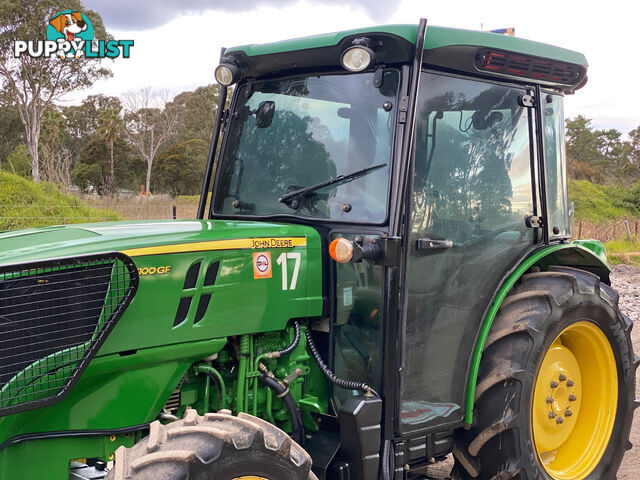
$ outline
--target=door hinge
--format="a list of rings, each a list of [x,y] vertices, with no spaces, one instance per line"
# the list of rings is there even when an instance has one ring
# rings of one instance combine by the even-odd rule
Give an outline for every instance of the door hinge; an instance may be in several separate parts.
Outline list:
[[[530,216],[525,217],[525,223],[528,228],[541,228],[543,225],[543,218],[538,216],[532,215],[528,215]]]
[[[529,108],[531,108],[535,107],[535,98],[533,95],[527,94],[523,94],[518,97],[518,103],[522,106]]]

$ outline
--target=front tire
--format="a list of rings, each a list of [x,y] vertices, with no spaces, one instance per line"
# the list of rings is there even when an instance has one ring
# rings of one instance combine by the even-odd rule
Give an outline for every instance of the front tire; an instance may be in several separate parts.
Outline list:
[[[280,429],[258,418],[242,413],[235,417],[227,410],[198,416],[196,410],[187,410],[183,419],[166,425],[156,421],[151,423],[149,436],[130,448],[117,448],[114,467],[107,476],[106,480],[269,480],[318,480],[311,470],[311,459],[307,452]]]
[[[456,462],[452,474],[458,479],[507,480],[614,480],[624,454],[631,446],[628,440],[635,406],[635,370],[638,364],[633,353],[630,335],[632,322],[618,310],[618,294],[591,273],[567,267],[551,267],[550,272],[525,274],[500,307],[486,343],[480,367],[475,400],[475,422],[472,430],[458,433],[454,450]]]

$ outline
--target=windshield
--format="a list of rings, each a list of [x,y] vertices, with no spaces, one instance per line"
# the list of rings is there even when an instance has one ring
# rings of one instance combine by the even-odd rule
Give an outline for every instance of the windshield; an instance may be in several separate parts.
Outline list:
[[[374,73],[299,77],[246,84],[240,87],[220,166],[221,170],[214,202],[214,213],[229,215],[276,215],[281,214],[359,222],[382,223],[386,217],[393,123],[399,75],[397,71],[388,70],[381,76],[382,84],[374,88]],[[341,176],[351,176],[347,179],[337,179]]]

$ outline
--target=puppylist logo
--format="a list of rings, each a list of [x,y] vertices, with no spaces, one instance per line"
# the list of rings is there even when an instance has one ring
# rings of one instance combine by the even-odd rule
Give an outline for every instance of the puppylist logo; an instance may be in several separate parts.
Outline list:
[[[24,54],[36,58],[57,56],[61,58],[115,58],[119,57],[130,58],[130,49],[134,44],[134,40],[95,40],[94,35],[94,28],[89,18],[83,13],[79,11],[65,10],[52,17],[47,26],[47,40],[30,41],[18,40],[14,42],[14,57],[18,58]]]

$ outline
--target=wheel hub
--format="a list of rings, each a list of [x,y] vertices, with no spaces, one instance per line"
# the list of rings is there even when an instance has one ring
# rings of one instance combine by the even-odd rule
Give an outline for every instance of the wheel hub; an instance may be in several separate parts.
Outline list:
[[[538,457],[548,474],[555,480],[582,480],[591,473],[602,457],[612,433],[617,409],[618,382],[616,362],[609,340],[599,327],[589,321],[579,321],[565,328],[554,341],[545,354],[537,375],[532,398],[532,433]]]
[[[579,417],[580,407],[580,397],[582,396],[580,367],[573,353],[557,339],[548,351],[539,372],[536,384],[536,397],[534,401],[534,415],[537,425],[536,445],[542,451],[555,450],[566,441],[572,432]]]

